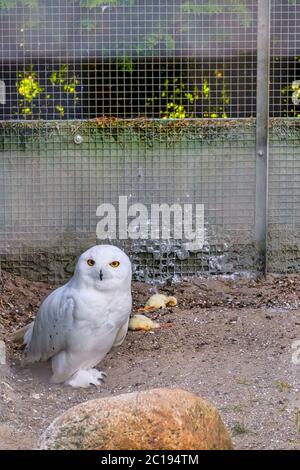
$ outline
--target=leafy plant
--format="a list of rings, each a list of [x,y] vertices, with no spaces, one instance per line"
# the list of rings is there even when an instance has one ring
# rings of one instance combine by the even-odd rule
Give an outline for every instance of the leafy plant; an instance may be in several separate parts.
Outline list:
[[[159,113],[160,117],[164,119],[179,119],[199,117],[212,118],[228,118],[228,107],[230,104],[230,96],[227,89],[224,66],[222,69],[216,69],[212,75],[203,77],[202,84],[187,84],[183,78],[171,76],[168,74],[164,81],[158,94],[154,93],[152,96],[147,98],[146,103],[149,112],[152,108],[151,114],[155,116],[157,107],[160,106]]]
[[[54,71],[51,75],[49,80],[53,85],[57,85],[62,86],[64,92],[71,93],[75,94],[76,92],[76,86],[80,84],[79,80],[78,80],[74,74],[70,78],[69,76],[69,69],[68,64],[63,64],[58,71]]]
[[[112,6],[114,7],[122,5],[129,5],[133,4],[135,0],[78,0],[77,4],[78,3],[83,7],[91,9],[95,8],[99,6]],[[37,8],[40,0],[0,0],[0,9],[7,9],[16,8],[19,6],[30,8]],[[75,2],[71,0],[70,4]]]
[[[118,57],[118,64],[121,69],[125,72],[132,74],[135,69],[135,65],[132,60],[130,56],[126,55],[122,57]]]
[[[18,93],[21,97],[19,104],[22,114],[27,115],[32,113],[32,108],[34,100],[39,97],[40,93],[45,90],[40,85],[37,77],[37,73],[33,69],[33,67],[31,67],[25,71],[18,74],[18,80],[16,84],[17,89]]]
[[[159,32],[161,33],[153,33],[145,36],[142,42],[138,44],[137,49],[137,53],[146,53],[148,52],[153,53],[153,49],[157,49],[158,47],[162,48],[164,47],[168,50],[174,50],[176,46],[176,42],[172,34],[165,33]]]
[[[21,114],[26,115],[31,115],[35,106],[34,100],[39,99],[39,107],[42,100],[49,105],[49,101],[47,101],[53,97],[40,84],[37,72],[35,71],[33,66],[29,66],[25,71],[18,72],[18,80],[16,83],[16,87],[20,98],[18,105]],[[75,74],[70,74],[68,64],[63,64],[58,70],[52,72],[49,78],[49,83],[55,87],[59,87],[62,91],[64,93],[73,95],[75,104],[78,100],[76,92],[76,88],[80,83]],[[53,98],[51,105],[54,105],[55,110],[63,117],[65,113],[64,106],[60,103],[55,103]],[[49,88],[47,84],[45,88]]]
[[[233,436],[241,435],[245,434],[249,432],[248,430],[243,423],[237,422],[234,425],[232,430]]]
[[[75,105],[78,101],[78,96],[77,98],[76,88],[80,83],[75,74],[70,76],[68,64],[63,64],[57,71],[53,71],[49,79],[52,85],[61,87],[64,93],[73,94]],[[65,111],[63,104],[58,104],[54,107],[57,110],[61,117],[64,117]]]
[[[277,389],[279,392],[283,392],[283,391],[291,389],[293,387],[288,383],[284,381],[278,380],[276,382],[275,380],[275,385]]]
[[[285,116],[300,117],[300,80],[293,80],[290,84],[281,88],[281,96],[282,102],[286,107]],[[300,56],[294,56],[295,65],[300,63]]]
[[[201,0],[200,4],[198,1],[192,3],[188,1],[182,4],[182,11],[185,13],[193,13],[198,15],[203,14],[215,14],[227,12],[238,13],[249,13],[246,4],[246,0],[227,0],[225,3],[224,0],[214,0],[214,2],[207,0],[204,4]]]
[[[80,0],[80,5],[87,8],[95,8],[99,6],[112,6],[129,5],[133,4],[135,0]]]
[[[36,8],[38,5],[38,0],[0,0],[0,9],[8,9],[15,8],[19,6],[21,6],[31,8]]]
[[[192,3],[188,1],[183,3],[181,8],[183,13],[197,15],[213,15],[220,14],[228,12],[234,14],[236,14],[240,24],[248,27],[252,25],[253,18],[252,17],[252,12],[248,10],[246,0],[229,0],[225,2],[222,0],[216,0],[212,2],[208,0],[203,3],[202,0],[200,3],[196,1]]]
[[[199,91],[197,87],[193,88],[192,92],[188,90],[185,84],[177,78],[176,78],[171,81],[168,79],[165,80],[162,91],[161,96],[164,99],[166,99],[166,104],[165,109],[160,110],[161,117],[170,119],[192,117],[194,113],[189,113],[189,105],[194,105],[199,98]]]

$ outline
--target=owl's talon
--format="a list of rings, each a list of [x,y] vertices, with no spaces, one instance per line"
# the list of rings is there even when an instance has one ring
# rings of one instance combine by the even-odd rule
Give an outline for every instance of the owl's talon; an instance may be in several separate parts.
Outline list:
[[[103,374],[102,372],[97,370],[98,369],[92,369],[88,370],[80,370],[72,376],[69,380],[64,383],[67,385],[69,385],[75,388],[86,388],[92,385],[98,387],[104,382]]]
[[[90,382],[90,386],[97,388],[99,386],[103,384],[98,382],[97,384],[93,382]]]
[[[106,373],[98,370],[94,368],[90,369],[88,371],[91,376],[97,380],[102,381],[103,384],[105,380],[107,376],[107,374]]]

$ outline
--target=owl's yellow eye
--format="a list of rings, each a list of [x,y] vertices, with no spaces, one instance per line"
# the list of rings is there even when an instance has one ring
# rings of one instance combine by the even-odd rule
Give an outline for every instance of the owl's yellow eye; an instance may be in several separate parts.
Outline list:
[[[94,266],[95,265],[95,261],[92,259],[88,259],[87,262],[88,266]]]
[[[118,261],[112,261],[114,262],[110,263],[110,266],[114,268],[116,268],[120,266],[120,262]]]

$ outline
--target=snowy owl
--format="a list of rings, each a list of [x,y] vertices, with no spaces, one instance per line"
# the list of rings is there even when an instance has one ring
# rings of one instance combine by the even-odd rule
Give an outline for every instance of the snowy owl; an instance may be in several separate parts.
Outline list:
[[[52,292],[43,302],[40,307],[35,320],[29,327],[24,336],[25,349],[26,355],[25,362],[30,363],[52,359],[53,383],[64,383],[73,387],[87,387],[91,385],[99,385],[105,374],[94,367],[103,359],[113,346],[117,346],[121,344],[126,336],[132,304],[131,291],[131,263],[126,254],[117,247],[109,245],[99,245],[89,249],[81,255],[77,263],[74,274],[68,283]]]

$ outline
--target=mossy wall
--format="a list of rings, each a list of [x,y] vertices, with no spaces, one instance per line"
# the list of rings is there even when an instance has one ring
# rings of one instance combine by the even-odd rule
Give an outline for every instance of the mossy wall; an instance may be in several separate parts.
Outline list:
[[[272,120],[271,131],[269,177],[269,216],[268,239],[268,270],[271,272],[289,272],[291,273],[300,272],[300,119],[281,120]]]
[[[149,208],[152,203],[204,204],[205,232],[205,245],[199,252],[189,253],[182,249],[182,241],[140,240],[121,242],[111,241],[125,247],[134,261],[136,277],[145,280],[160,280],[181,275],[231,273],[258,270],[254,237],[255,205],[255,121],[250,119],[238,120],[206,120],[162,121],[138,120],[124,121],[104,118],[92,121],[38,122],[0,122],[1,167],[0,178],[0,250],[2,267],[32,278],[60,282],[71,274],[76,256],[83,250],[96,242],[97,206],[103,203],[112,203],[118,209],[118,196],[128,196],[128,206],[137,202],[145,204]],[[297,123],[273,121],[271,130],[270,169],[270,268],[276,271],[298,269],[297,257],[300,253],[297,230],[299,192],[298,177],[300,143]],[[79,134],[81,143],[74,143]]]

